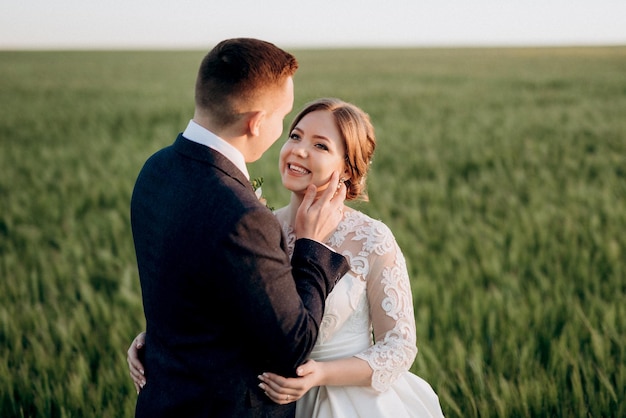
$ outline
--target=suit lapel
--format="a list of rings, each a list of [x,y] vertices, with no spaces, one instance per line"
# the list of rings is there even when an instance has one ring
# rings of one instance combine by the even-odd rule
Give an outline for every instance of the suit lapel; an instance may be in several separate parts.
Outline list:
[[[184,156],[204,163],[212,166],[216,169],[221,171],[238,181],[245,187],[255,192],[250,182],[240,170],[227,158],[222,154],[206,146],[187,139],[180,133],[173,145],[176,151]]]

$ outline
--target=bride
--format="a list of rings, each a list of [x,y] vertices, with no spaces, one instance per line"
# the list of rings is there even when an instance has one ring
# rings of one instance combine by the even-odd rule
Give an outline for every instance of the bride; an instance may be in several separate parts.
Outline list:
[[[397,418],[408,417],[443,417],[438,397],[427,382],[409,371],[417,353],[415,325],[411,288],[404,257],[392,233],[385,224],[349,207],[343,206],[343,219],[327,244],[348,259],[351,269],[338,283],[327,299],[318,339],[309,360],[297,368],[297,377],[283,377],[267,371],[259,376],[259,387],[276,403],[283,404],[296,401],[296,418],[381,417]],[[365,188],[365,182],[376,144],[373,128],[368,115],[356,106],[337,99],[325,98],[309,103],[293,120],[287,140],[280,151],[279,166],[283,185],[292,192],[289,205],[274,212],[284,228],[292,252],[295,239],[293,220],[309,184],[324,185],[335,170],[341,172],[347,188],[347,200],[368,200]],[[145,334],[141,332],[128,349],[128,362],[132,377],[138,390],[146,383],[139,357]]]

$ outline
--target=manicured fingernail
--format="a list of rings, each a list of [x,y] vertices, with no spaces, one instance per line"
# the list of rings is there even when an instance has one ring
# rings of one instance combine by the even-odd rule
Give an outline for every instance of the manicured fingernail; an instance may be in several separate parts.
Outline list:
[[[258,386],[260,389],[265,390],[265,385],[262,383],[261,382]]]
[[[143,375],[145,375],[144,370],[142,369],[140,369],[140,373]]]

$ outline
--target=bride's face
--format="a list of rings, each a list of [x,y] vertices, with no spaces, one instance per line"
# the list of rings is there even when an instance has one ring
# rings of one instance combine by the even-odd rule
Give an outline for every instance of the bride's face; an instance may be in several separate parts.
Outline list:
[[[345,170],[345,146],[339,130],[331,113],[325,110],[319,110],[307,114],[303,117],[290,133],[280,152],[279,167],[283,185],[289,190],[295,193],[304,194],[309,183],[315,184],[320,192],[328,187],[328,183],[333,172],[338,171],[341,177]]]

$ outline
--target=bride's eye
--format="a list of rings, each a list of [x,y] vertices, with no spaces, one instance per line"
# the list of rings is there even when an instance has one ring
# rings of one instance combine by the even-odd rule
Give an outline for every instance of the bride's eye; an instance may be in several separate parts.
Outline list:
[[[296,140],[296,141],[300,139],[300,136],[296,133],[291,133],[288,138],[288,139],[292,140]]]

